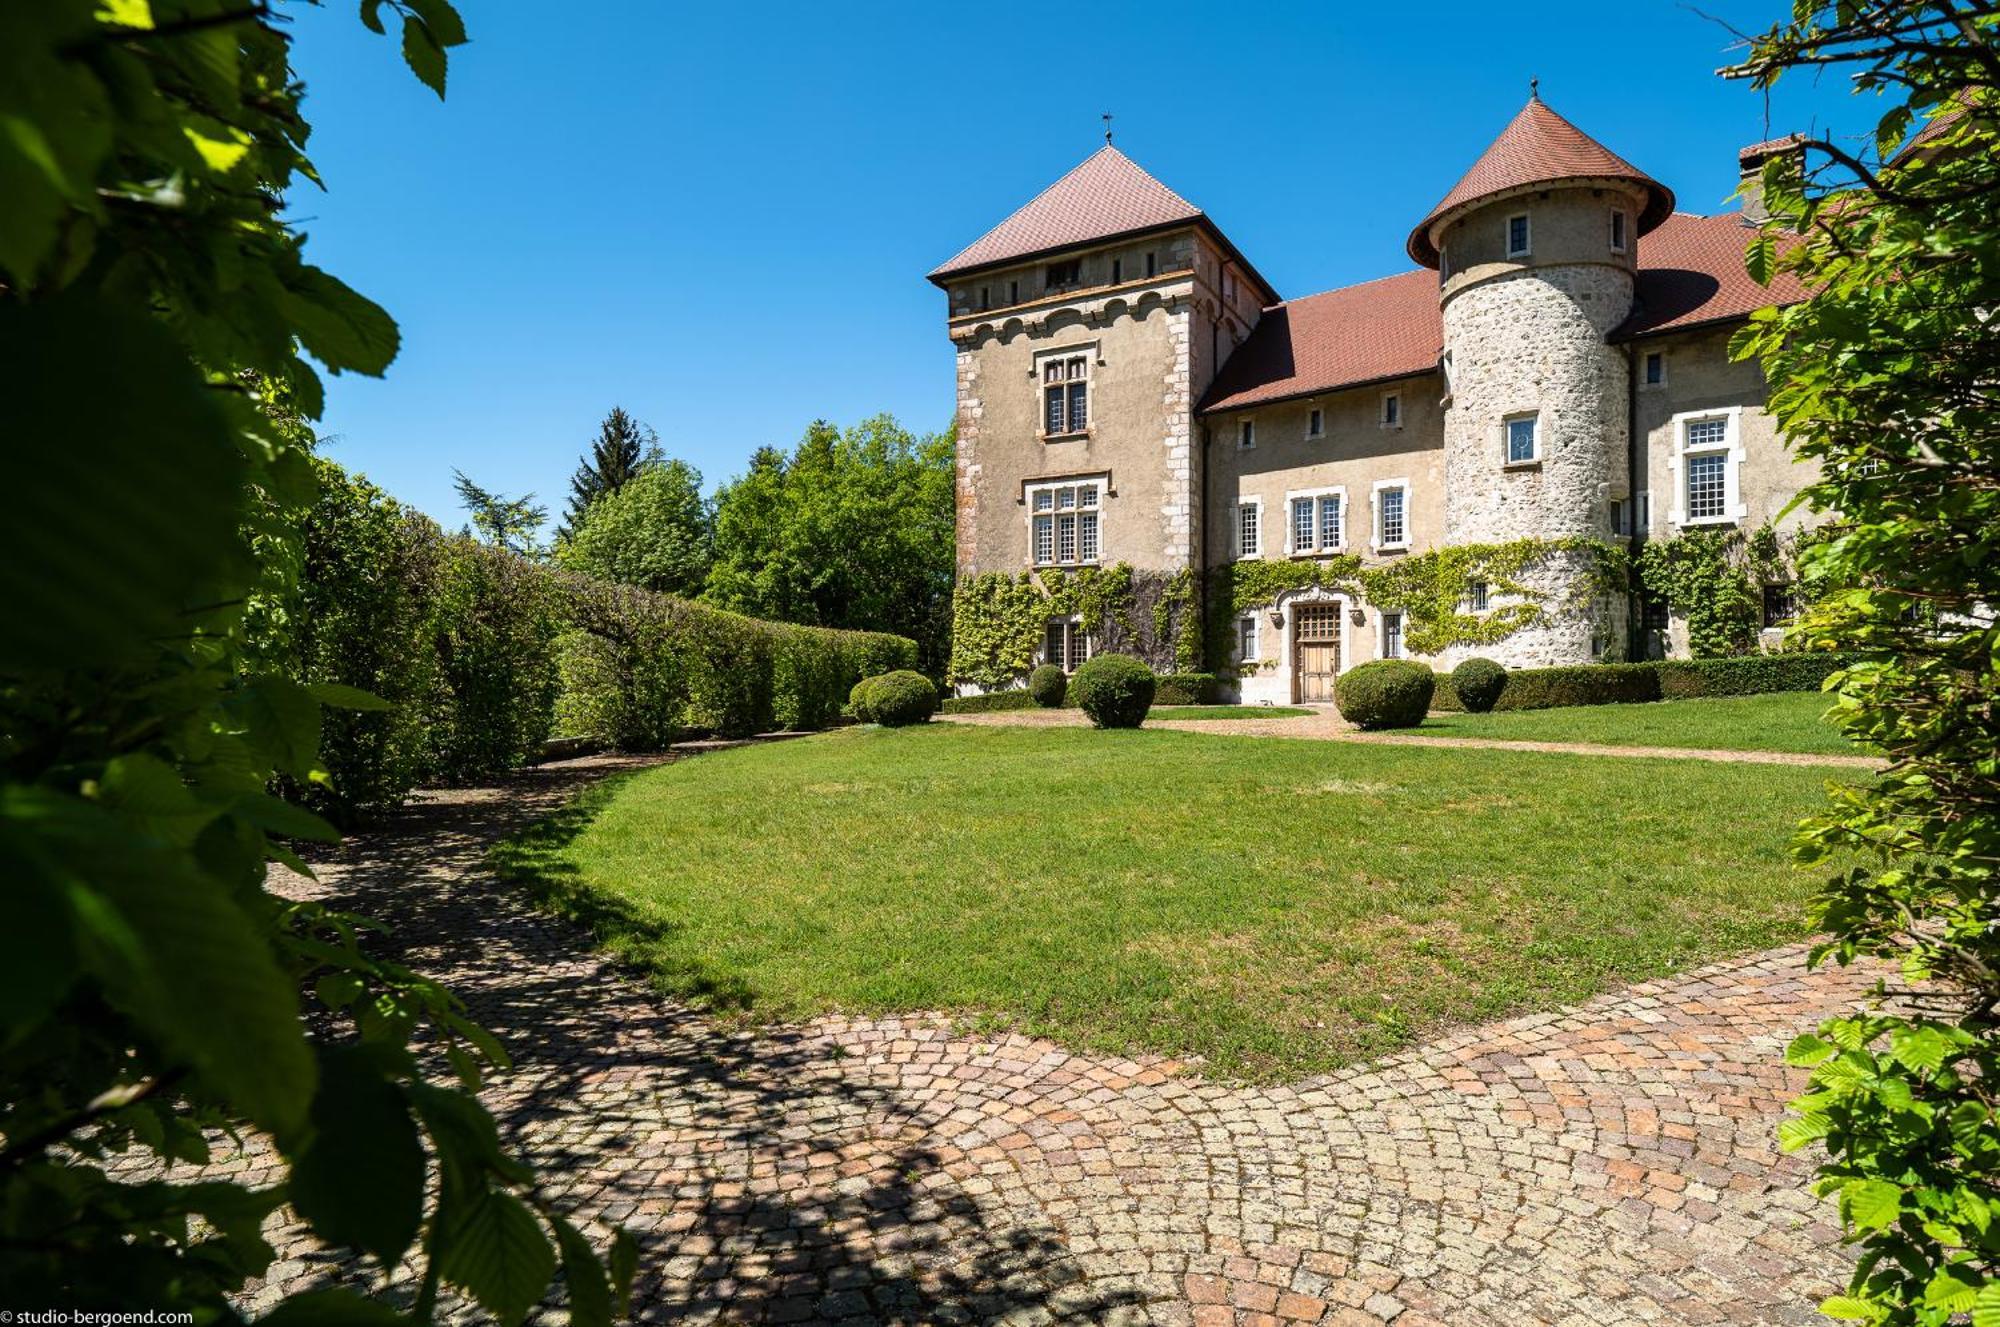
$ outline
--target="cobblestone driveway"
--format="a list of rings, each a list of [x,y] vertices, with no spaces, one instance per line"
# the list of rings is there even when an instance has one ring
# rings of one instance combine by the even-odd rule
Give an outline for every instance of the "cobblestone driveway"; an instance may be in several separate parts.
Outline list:
[[[1845,1266],[1824,1207],[1803,1190],[1804,1163],[1777,1155],[1770,1136],[1790,1082],[1778,1052],[1794,1033],[1857,992],[1853,978],[1803,975],[1798,951],[1778,951],[1602,998],[1578,1009],[1478,1028],[1365,1068],[1274,1089],[1208,1084],[1171,1063],[1082,1056],[1018,1037],[984,1041],[931,1019],[831,1019],[758,1037],[723,1032],[588,955],[574,932],[524,911],[480,866],[486,845],[619,761],[544,768],[499,789],[434,796],[322,866],[322,883],[292,882],[392,922],[409,961],[449,981],[508,1043],[518,1065],[487,1092],[503,1126],[581,1216],[627,1224],[644,1242],[637,1311],[644,1321],[1020,1322],[1438,1324],[1808,1323]],[[266,1296],[356,1272],[327,1262],[287,1230]]]

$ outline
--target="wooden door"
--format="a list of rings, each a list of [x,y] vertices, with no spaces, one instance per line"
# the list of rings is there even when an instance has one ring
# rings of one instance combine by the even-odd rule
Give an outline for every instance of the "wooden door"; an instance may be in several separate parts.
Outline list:
[[[1339,665],[1341,622],[1340,606],[1336,604],[1303,604],[1294,608],[1294,655],[1296,674],[1295,692],[1300,702],[1332,703],[1334,699],[1334,684]]]

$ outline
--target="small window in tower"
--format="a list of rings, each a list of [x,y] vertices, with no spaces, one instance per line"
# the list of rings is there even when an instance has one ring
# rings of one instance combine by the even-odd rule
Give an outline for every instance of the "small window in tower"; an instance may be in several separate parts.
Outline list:
[[[1664,357],[1663,352],[1650,352],[1645,355],[1643,378],[1644,385],[1651,387],[1663,386],[1666,380]]]
[[[1507,218],[1507,257],[1527,256],[1530,252],[1530,220],[1528,214],[1518,214]]]
[[[1610,249],[1615,253],[1625,253],[1627,246],[1627,214],[1622,210],[1613,210],[1610,214]]]
[[[1046,357],[1041,362],[1041,375],[1044,398],[1044,436],[1049,437],[1069,436],[1085,433],[1089,420],[1089,377],[1090,357],[1087,353]]]
[[[1236,280],[1233,271],[1225,268],[1222,275],[1222,296],[1225,301],[1233,301],[1236,295]]]
[[[1157,268],[1156,263],[1156,254],[1152,252],[1148,252],[1145,257],[1145,275],[1150,278],[1156,275]]]
[[[982,312],[990,308],[990,288],[983,286],[980,289],[980,297],[979,306]]]
[[[1117,258],[1113,258],[1112,263],[1112,272],[1111,279],[1113,284],[1119,284],[1122,280],[1122,259]]]
[[[1490,606],[1490,590],[1489,583],[1485,581],[1474,581],[1470,583],[1468,596],[1471,612],[1486,612]]]
[[[1395,392],[1385,393],[1381,399],[1381,426],[1387,428],[1400,428],[1402,424],[1400,409],[1400,394]]]
[[[1080,260],[1069,260],[1063,262],[1053,263],[1047,266],[1045,286],[1052,290],[1080,285]]]
[[[1503,422],[1506,464],[1520,465],[1533,463],[1539,459],[1539,442],[1538,415],[1531,413],[1509,418]]]
[[[1009,284],[1009,305],[1019,304],[1018,280],[1011,280]]]
[[[1245,450],[1255,448],[1255,430],[1254,419],[1245,419],[1240,422],[1239,431],[1239,448]]]
[[[1324,426],[1323,411],[1319,408],[1314,408],[1309,411],[1306,434],[1307,438],[1318,438],[1324,435]]]

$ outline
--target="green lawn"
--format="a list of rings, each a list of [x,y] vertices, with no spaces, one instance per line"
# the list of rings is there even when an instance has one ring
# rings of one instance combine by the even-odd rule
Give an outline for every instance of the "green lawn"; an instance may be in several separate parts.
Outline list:
[[[752,1019],[851,1011],[949,1010],[1087,1047],[1204,1055],[1218,1073],[1270,1078],[1328,1069],[1456,1023],[1576,1001],[1608,988],[1799,937],[1814,877],[1791,867],[1784,847],[1792,824],[1825,802],[1823,769],[1222,737],[1164,730],[1010,729],[937,724],[899,730],[857,728],[704,756],[615,781],[501,851],[502,863],[675,994]]]
[[[1244,705],[1210,705],[1206,706],[1154,706],[1148,712],[1148,719],[1168,720],[1219,721],[1259,719],[1278,719],[1304,717],[1313,712],[1307,709],[1292,707]]]
[[[1479,714],[1432,714],[1421,727],[1425,734],[1520,740],[1585,742],[1602,744],[1854,755],[1863,753],[1822,717],[1831,705],[1831,698],[1815,691],[1632,704],[1585,706]]]

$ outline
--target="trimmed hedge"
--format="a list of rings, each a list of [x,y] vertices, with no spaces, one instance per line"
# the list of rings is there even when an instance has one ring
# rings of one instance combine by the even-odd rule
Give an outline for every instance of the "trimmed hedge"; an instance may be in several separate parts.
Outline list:
[[[356,686],[391,702],[387,711],[327,710],[322,754],[334,791],[300,790],[302,798],[341,820],[396,803],[414,786],[485,780],[538,758],[550,736],[593,738],[627,751],[657,749],[701,732],[736,738],[777,728],[814,729],[834,722],[856,679],[914,667],[917,646],[904,637],[760,621],[673,597],[560,571],[442,529],[367,482],[322,459],[319,498],[302,516],[302,558],[295,580],[259,594],[253,613],[256,650],[302,680]]]
[[[1671,660],[1510,670],[1495,710],[1537,709],[1568,706],[1650,702],[1661,700],[1819,690],[1827,677],[1851,662],[1847,655],[1823,652],[1798,652],[1696,660]],[[1439,684],[1432,708],[1449,712],[1464,709],[1446,675],[1438,675]]]
[[[1218,703],[1220,696],[1220,689],[1217,677],[1211,673],[1171,673],[1157,676],[1154,703],[1158,705],[1202,705]]]
[[[1450,675],[1450,689],[1457,697],[1461,707],[1469,712],[1484,713],[1493,709],[1507,684],[1509,673],[1503,666],[1490,659],[1475,657],[1461,662]]]
[[[912,670],[896,670],[863,682],[866,706],[871,721],[888,727],[899,727],[925,722],[937,711],[939,700],[935,686],[923,675]]]
[[[1046,708],[1059,708],[1063,704],[1069,678],[1060,666],[1053,664],[1044,664],[1035,668],[1029,676],[1027,690],[1037,705]]]
[[[1154,702],[1157,679],[1151,668],[1138,659],[1118,653],[1105,653],[1094,656],[1077,669],[1069,689],[1077,704],[1098,728],[1138,728]]]
[[[1366,731],[1419,726],[1429,710],[1433,693],[1437,688],[1437,676],[1425,665],[1403,660],[1385,659],[1366,663],[1340,674],[1336,680],[1336,700],[1341,716]]]
[[[1035,709],[1038,704],[1026,689],[1012,689],[973,695],[949,697],[941,701],[940,712],[947,714],[964,714]]]

